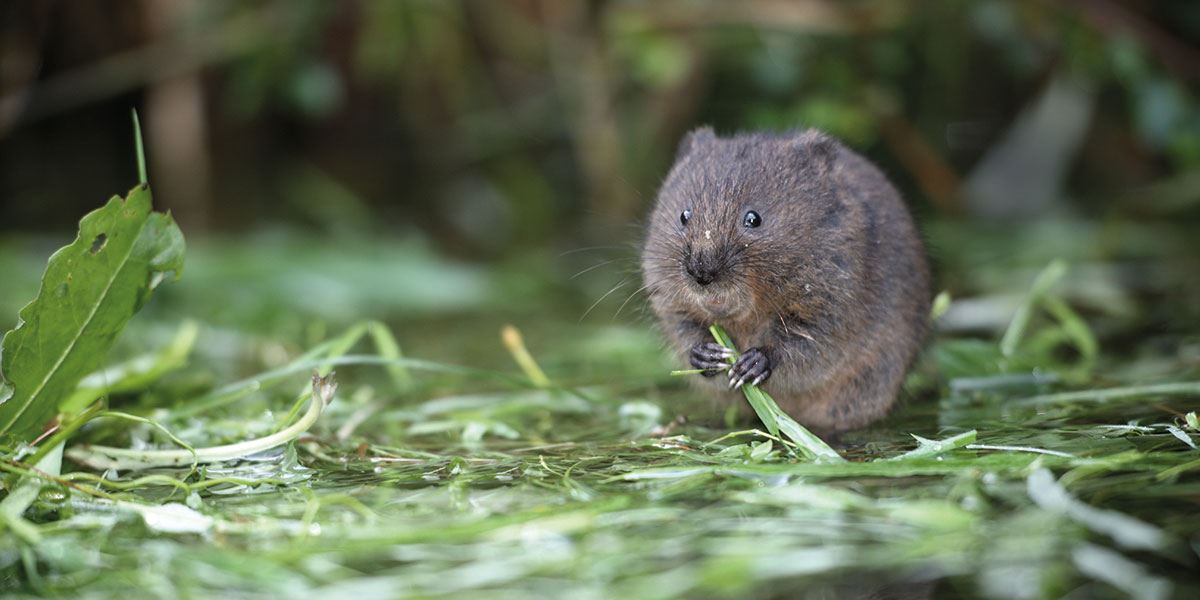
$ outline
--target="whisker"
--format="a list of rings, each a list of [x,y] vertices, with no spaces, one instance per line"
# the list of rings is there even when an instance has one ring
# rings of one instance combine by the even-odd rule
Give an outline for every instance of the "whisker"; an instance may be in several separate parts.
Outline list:
[[[618,289],[624,286],[628,281],[628,279],[624,279],[612,288],[593,303],[580,318],[578,322],[582,322],[594,308],[610,295]]]
[[[599,268],[619,261],[623,259],[618,258],[605,261],[584,269],[573,275],[568,280],[572,280],[580,276],[598,268]]]
[[[619,315],[623,309],[630,301],[630,300],[640,292],[645,290],[650,287],[650,283],[644,285],[631,293],[619,307],[612,317],[615,320]]]
[[[597,246],[578,248],[562,252],[562,253],[557,256],[561,257],[576,253],[589,251],[609,249],[623,249],[624,246],[609,245],[605,246]]]

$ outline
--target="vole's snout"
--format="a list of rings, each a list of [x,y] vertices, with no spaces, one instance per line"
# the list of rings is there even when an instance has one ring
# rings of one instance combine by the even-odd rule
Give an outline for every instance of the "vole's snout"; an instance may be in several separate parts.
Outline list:
[[[713,261],[698,253],[688,255],[684,263],[684,267],[687,274],[701,286],[706,286],[712,283],[717,277],[718,272],[716,266]]]
[[[714,281],[716,277],[716,273],[711,270],[705,270],[695,271],[690,268],[689,267],[688,272],[699,285],[706,286]]]

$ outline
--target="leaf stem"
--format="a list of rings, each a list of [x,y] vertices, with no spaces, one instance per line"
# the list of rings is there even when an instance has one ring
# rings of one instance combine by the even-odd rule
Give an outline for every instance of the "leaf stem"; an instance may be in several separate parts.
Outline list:
[[[88,446],[70,449],[67,454],[71,459],[94,468],[128,470],[218,462],[237,458],[274,448],[290,441],[309,429],[321,415],[325,407],[331,402],[336,386],[332,373],[324,378],[314,374],[311,391],[304,393],[310,397],[309,409],[303,416],[290,426],[275,433],[264,437],[227,445],[195,449],[138,451],[129,449],[98,446]]]
[[[501,332],[502,341],[519,366],[533,384],[537,387],[551,387],[551,382],[532,356],[525,345],[520,331],[514,325],[505,325]]]
[[[136,109],[131,109],[134,131],[135,151],[139,177],[139,183],[144,187],[148,185],[148,179],[143,141],[139,117]]]

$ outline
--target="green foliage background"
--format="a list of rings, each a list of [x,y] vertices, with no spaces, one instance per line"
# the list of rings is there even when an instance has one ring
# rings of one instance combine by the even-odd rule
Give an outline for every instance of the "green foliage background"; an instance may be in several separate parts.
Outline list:
[[[37,295],[48,256],[71,241],[78,219],[136,180],[127,109],[140,107],[157,210],[169,210],[188,239],[186,276],[159,289],[107,351],[99,335],[44,408],[69,407],[57,435],[68,443],[61,471],[31,468],[55,457],[48,445],[7,444],[0,455],[0,591],[13,596],[267,596],[726,597],[908,595],[939,597],[1193,597],[1197,592],[1200,399],[1200,116],[1196,90],[1200,13],[1195,2],[593,1],[95,2],[4,4],[0,25],[0,331],[16,326],[18,311]],[[941,287],[951,298],[894,417],[837,441],[844,462],[806,460],[789,451],[789,441],[725,418],[677,377],[637,293],[636,246],[646,211],[682,133],[700,123],[734,129],[821,126],[879,162],[905,193],[926,234]],[[207,452],[289,431],[316,411],[315,423],[290,442],[238,460],[131,469],[128,454]],[[512,323],[549,383],[534,375],[506,326]],[[333,401],[308,376],[337,369]],[[95,238],[87,224],[73,251],[90,251]],[[146,280],[131,277],[123,293],[143,294]],[[66,306],[52,326],[64,327],[77,316]]]

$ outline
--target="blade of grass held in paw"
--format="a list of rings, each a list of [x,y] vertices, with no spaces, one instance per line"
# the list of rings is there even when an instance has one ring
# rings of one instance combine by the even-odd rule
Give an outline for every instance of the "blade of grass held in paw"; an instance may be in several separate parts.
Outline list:
[[[835,450],[780,409],[772,397],[758,386],[747,383],[741,386],[744,395],[756,414],[771,434],[777,436],[781,433],[797,444],[797,449],[808,458],[835,461],[844,460]],[[735,353],[729,359],[731,363],[736,362],[739,353],[726,332],[718,324],[710,326],[710,331],[717,342]]]

